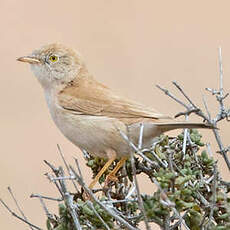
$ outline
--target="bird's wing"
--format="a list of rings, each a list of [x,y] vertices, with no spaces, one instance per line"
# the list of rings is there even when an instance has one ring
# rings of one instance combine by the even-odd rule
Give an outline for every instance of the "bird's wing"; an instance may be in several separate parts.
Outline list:
[[[161,118],[162,119],[169,119],[169,117],[159,113],[152,109],[122,97],[116,94],[111,90],[107,87],[100,83],[99,83],[89,76],[76,79],[66,86],[63,90],[58,93],[58,99],[59,105],[65,109],[73,111],[79,114],[85,115],[102,116],[106,116],[111,118],[124,119],[126,120],[129,119],[136,121],[144,118],[157,120]]]

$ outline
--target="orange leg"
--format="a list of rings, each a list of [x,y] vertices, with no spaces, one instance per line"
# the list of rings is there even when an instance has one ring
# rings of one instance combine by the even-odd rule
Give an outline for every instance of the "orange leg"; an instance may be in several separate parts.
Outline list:
[[[116,174],[119,170],[125,163],[128,158],[129,157],[125,156],[124,157],[123,156],[119,162],[118,162],[116,166],[112,171],[113,172],[110,172],[106,178],[105,185],[105,187],[107,187],[110,181],[116,181],[118,180],[116,176]]]
[[[89,187],[91,189],[93,188],[98,181],[99,179],[103,174],[109,167],[113,162],[115,159],[116,161],[116,156],[114,156],[116,155],[112,156],[112,158],[110,158],[99,172],[90,184]]]

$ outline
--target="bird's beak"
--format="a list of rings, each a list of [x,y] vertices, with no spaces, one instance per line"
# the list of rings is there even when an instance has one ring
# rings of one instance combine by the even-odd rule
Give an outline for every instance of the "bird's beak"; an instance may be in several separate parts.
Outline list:
[[[17,61],[26,62],[30,64],[41,64],[41,60],[39,58],[30,56],[23,56],[25,57],[21,57],[17,58]]]

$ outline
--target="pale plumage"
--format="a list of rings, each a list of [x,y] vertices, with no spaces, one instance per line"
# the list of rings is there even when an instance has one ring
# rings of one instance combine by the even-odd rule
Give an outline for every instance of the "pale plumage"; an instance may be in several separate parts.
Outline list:
[[[62,45],[55,44],[51,44],[33,52],[32,56],[22,57],[17,60],[27,62],[31,64],[32,69],[45,91],[46,98],[53,120],[66,137],[80,148],[86,150],[90,153],[98,156],[112,158],[127,156],[130,153],[128,145],[121,136],[119,130],[127,134],[136,145],[139,133],[140,123],[144,123],[143,146],[150,146],[154,137],[158,136],[163,132],[178,128],[210,128],[210,126],[200,123],[182,123],[173,121],[170,117],[163,115],[152,109],[120,96],[106,86],[96,81],[88,72],[84,64],[79,55],[71,49],[67,48]]]

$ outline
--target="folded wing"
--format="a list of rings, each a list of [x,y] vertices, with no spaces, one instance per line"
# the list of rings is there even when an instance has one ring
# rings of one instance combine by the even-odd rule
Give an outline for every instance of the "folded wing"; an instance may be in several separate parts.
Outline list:
[[[99,83],[89,76],[85,76],[85,77],[77,79],[77,78],[73,81],[59,93],[58,98],[59,105],[63,107],[64,109],[71,110],[78,114],[86,115],[101,116],[106,116],[111,118],[124,119],[131,118],[135,123],[135,120],[145,119],[145,118],[157,121],[159,119],[170,119],[169,117],[159,113],[152,109],[122,97],[116,94],[111,90],[107,87],[100,83]]]

